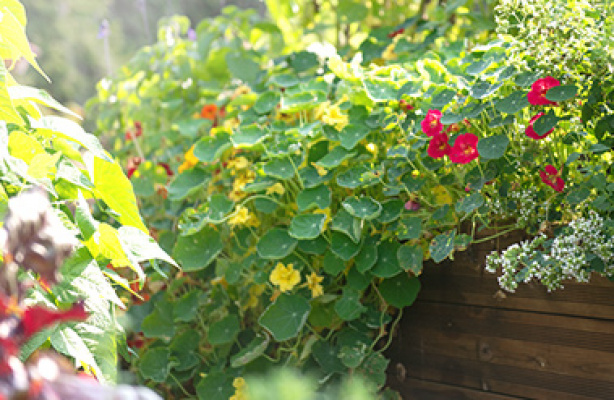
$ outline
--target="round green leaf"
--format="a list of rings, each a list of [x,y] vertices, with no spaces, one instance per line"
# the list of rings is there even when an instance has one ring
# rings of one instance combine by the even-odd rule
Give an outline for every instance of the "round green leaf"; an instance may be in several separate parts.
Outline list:
[[[437,263],[443,261],[454,249],[454,239],[456,233],[454,229],[450,231],[436,236],[431,242],[429,248],[430,248],[431,258]]]
[[[326,219],[326,215],[322,214],[302,214],[294,217],[291,223],[289,231],[289,235],[299,240],[314,239],[319,236],[324,226]]]
[[[552,110],[551,111],[535,120],[533,124],[533,127],[537,135],[541,136],[545,134],[556,126],[560,118],[556,116]]]
[[[281,294],[274,303],[268,306],[259,319],[259,323],[272,334],[275,340],[279,342],[291,339],[297,336],[300,331],[303,327],[306,321],[311,308],[307,299],[298,295]]]
[[[403,216],[399,222],[397,233],[397,238],[400,240],[404,240],[419,239],[422,235],[422,218],[420,217]]]
[[[330,229],[337,231],[342,232],[352,239],[356,243],[360,242],[362,231],[362,227],[361,220],[351,215],[343,209],[342,209],[333,217]]]
[[[327,251],[322,261],[323,267],[324,272],[334,277],[338,276],[341,272],[345,270],[346,265],[344,260],[336,255],[331,251]]]
[[[319,166],[328,169],[334,168],[338,166],[347,159],[354,157],[355,153],[351,152],[340,146],[334,148],[327,154],[315,163]]]
[[[296,171],[292,162],[289,157],[284,157],[280,158],[274,159],[268,162],[263,166],[263,170],[265,174],[269,175],[282,180],[286,180],[290,179],[294,176]]]
[[[268,91],[259,96],[259,97],[256,101],[253,106],[254,110],[260,114],[264,114],[270,112],[279,104],[281,96],[278,92]]]
[[[375,276],[383,278],[388,278],[397,275],[403,271],[399,262],[397,255],[400,245],[397,241],[387,240],[380,243],[377,250],[378,258],[374,266],[370,272]]]
[[[503,156],[509,144],[509,138],[505,135],[495,135],[482,139],[478,142],[477,149],[480,156],[485,159],[495,159],[499,158]]]
[[[491,95],[498,89],[503,85],[503,82],[498,82],[492,84],[486,81],[479,81],[471,87],[471,94],[474,98],[478,99],[482,99],[487,97]]]
[[[415,277],[410,278],[407,274],[403,273],[396,276],[390,279],[387,279],[381,282],[379,286],[379,291],[387,302],[394,307],[401,308],[409,306],[415,301],[421,287],[419,279]]]
[[[184,272],[189,272],[201,270],[207,267],[212,262],[222,249],[223,245],[220,233],[216,229],[207,226],[197,233],[189,236],[179,236],[173,250],[173,258],[179,262]]]
[[[316,187],[303,190],[298,195],[296,200],[299,212],[305,211],[313,207],[324,209],[330,205],[331,201],[331,191],[326,185],[321,185]]]
[[[296,239],[290,236],[287,230],[279,228],[275,228],[268,231],[259,241],[257,245],[257,251],[260,257],[267,259],[280,259],[289,255],[295,248],[298,242]]]
[[[286,87],[284,88],[295,86],[300,82],[296,76],[297,75],[286,74],[281,74],[277,75],[274,75],[270,78],[269,83],[280,87]]]
[[[490,65],[492,61],[489,59],[482,59],[471,64],[466,68],[465,72],[470,75],[476,76],[478,75],[486,69]]]
[[[358,187],[370,186],[378,182],[377,178],[373,172],[373,167],[362,164],[351,166],[348,170],[347,170],[337,175],[337,184],[342,187],[347,188],[354,189]]]
[[[139,371],[145,379],[149,379],[155,382],[164,382],[169,375],[172,364],[170,361],[170,350],[166,348],[159,348],[148,349],[141,357],[139,363]]]
[[[338,350],[335,346],[328,342],[323,340],[320,340],[313,345],[312,350],[313,357],[325,373],[342,372],[346,369],[338,357]]]
[[[334,231],[331,235],[331,251],[336,255],[342,259],[348,261],[358,253],[361,247],[360,243],[356,243],[346,235],[342,233]]]
[[[319,236],[313,240],[303,240],[299,241],[298,245],[298,249],[303,252],[309,254],[321,255],[327,250],[328,246],[328,242],[321,236]]]
[[[446,105],[453,100],[456,95],[456,91],[447,88],[435,94],[431,99],[431,104],[433,107],[440,108]]]
[[[391,199],[393,200],[388,200],[381,203],[382,207],[382,211],[380,215],[376,219],[378,222],[386,224],[394,221],[399,218],[400,215],[403,210],[404,204],[401,200],[397,199]]]
[[[450,111],[445,111],[447,112],[444,112],[440,120],[441,124],[447,125],[459,122],[463,119],[463,116],[458,114],[451,113]]]
[[[381,204],[370,197],[366,196],[367,197],[359,197],[361,198],[351,197],[347,198],[342,204],[343,207],[347,212],[356,217],[365,220],[371,220],[378,217],[382,210]]]
[[[423,250],[421,246],[416,244],[405,243],[398,249],[397,256],[400,266],[406,271],[411,271],[414,275],[418,275],[422,272],[423,264]]]
[[[370,131],[368,127],[363,124],[348,124],[341,130],[340,134],[341,142],[341,146],[348,150],[352,150],[359,142],[367,136]]]
[[[347,287],[343,289],[343,294],[341,298],[336,301],[335,306],[335,310],[339,317],[345,321],[349,321],[353,320],[357,318],[366,310],[365,306],[361,304],[360,300],[361,296],[361,292]]]
[[[224,131],[219,131],[214,137],[208,136],[204,137],[197,142],[194,148],[194,156],[200,160],[200,161],[210,163],[219,160],[224,151],[232,147],[232,144],[230,140],[230,135]]]
[[[394,84],[394,83],[388,80],[379,79],[372,77],[362,79],[363,84],[370,99],[376,102],[380,102],[384,101],[395,100],[397,97],[397,92],[398,90]]]
[[[251,147],[261,142],[269,135],[268,132],[261,128],[256,125],[240,126],[233,134],[230,138],[235,147]]]
[[[205,171],[195,168],[183,172],[175,177],[168,186],[168,199],[175,201],[181,200],[195,193],[205,185],[208,181],[208,176]]]
[[[356,268],[359,272],[363,274],[370,270],[374,266],[378,256],[377,248],[377,244],[378,240],[375,236],[371,236],[366,238],[364,243],[359,253],[355,258],[355,264]]]
[[[221,320],[211,325],[207,336],[209,343],[215,346],[233,342],[240,330],[240,325],[238,317],[234,314],[230,314]]]
[[[480,207],[484,204],[484,198],[482,194],[478,192],[475,192],[470,195],[464,198],[458,200],[456,207],[457,212],[469,213],[476,209]]]
[[[255,338],[244,348],[238,353],[231,357],[231,366],[234,368],[238,368],[249,363],[253,361],[262,355],[265,351],[270,341],[270,337],[266,334],[265,337],[259,336]]]
[[[316,54],[306,51],[303,51],[292,54],[290,57],[289,62],[292,68],[298,72],[302,72],[319,65],[319,62]]]
[[[256,80],[260,71],[259,65],[245,54],[235,53],[228,53],[225,58],[228,69],[233,76],[245,82],[250,83]]]
[[[522,91],[517,91],[499,100],[495,104],[495,110],[508,114],[515,114],[531,104],[528,101],[526,92],[521,90]]]
[[[546,93],[545,98],[551,101],[558,102],[566,101],[576,96],[578,91],[578,86],[571,84],[573,85],[563,85],[550,88]]]
[[[219,372],[213,372],[208,374],[205,378],[200,381],[196,387],[196,389],[198,400],[227,400],[234,394],[235,390],[232,384],[232,379]]]

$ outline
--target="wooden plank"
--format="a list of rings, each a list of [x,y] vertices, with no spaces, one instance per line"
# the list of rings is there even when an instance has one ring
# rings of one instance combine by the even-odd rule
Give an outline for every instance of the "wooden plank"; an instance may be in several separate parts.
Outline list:
[[[478,307],[419,301],[407,311],[401,323],[398,333],[388,353],[393,365],[406,371],[408,376],[476,390],[490,390],[498,393],[540,399],[571,399],[608,398],[614,391],[614,321],[601,320]]]
[[[522,398],[513,396],[503,395],[455,386],[434,382],[427,381],[406,377],[400,379],[394,376],[387,383],[388,386],[400,392],[403,396],[403,400],[517,400]]]

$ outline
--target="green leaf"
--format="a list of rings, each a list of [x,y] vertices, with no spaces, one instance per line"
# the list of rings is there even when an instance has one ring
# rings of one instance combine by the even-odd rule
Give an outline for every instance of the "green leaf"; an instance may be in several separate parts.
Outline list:
[[[419,279],[415,277],[410,278],[407,274],[400,274],[392,278],[382,281],[379,286],[379,291],[386,302],[395,307],[402,308],[412,305],[416,299],[421,287]]]
[[[482,194],[478,192],[475,192],[470,195],[458,200],[456,207],[457,212],[469,213],[481,207],[484,203],[484,198]]]
[[[505,153],[509,144],[509,140],[507,135],[497,135],[484,138],[479,141],[477,145],[477,149],[480,156],[485,159],[497,159],[502,157]]]
[[[198,289],[193,289],[186,293],[182,296],[176,301],[173,309],[174,321],[177,322],[188,322],[193,321],[196,317],[198,313],[198,309],[200,305],[201,296],[203,295],[203,292]]]
[[[2,116],[2,120],[6,123],[11,123],[19,125],[22,125],[24,122],[17,111],[13,103],[8,90],[8,86],[7,77],[10,76],[3,62],[0,66],[0,112]]]
[[[525,87],[532,85],[536,80],[540,77],[541,73],[540,71],[534,72],[524,71],[526,72],[521,73],[515,77],[514,81],[518,86]]]
[[[140,217],[135,195],[134,195],[131,184],[118,162],[108,162],[100,158],[95,157],[93,161],[95,190],[94,194],[101,199],[112,209],[119,215],[118,221],[122,224],[137,227],[144,232],[148,232]]]
[[[308,254],[320,255],[324,253],[328,248],[328,243],[322,236],[318,236],[315,240],[303,240],[299,241],[298,248],[301,251]]]
[[[517,91],[499,100],[495,104],[495,110],[502,112],[509,114],[515,114],[530,105],[527,98],[527,92],[520,90],[522,91]]]
[[[154,305],[153,311],[147,316],[143,320],[141,324],[141,328],[146,338],[160,338],[169,342],[175,333],[175,326],[173,312],[173,305],[174,304],[163,298],[162,300],[158,300]]]
[[[289,235],[299,240],[314,239],[319,236],[324,226],[326,219],[326,215],[322,214],[302,214],[294,217],[291,222],[289,232],[288,230]]]
[[[76,118],[81,119],[79,115],[75,113],[71,110],[64,106],[52,97],[49,93],[44,90],[33,87],[20,85],[8,86],[9,94],[12,100],[29,100],[70,115]]]
[[[499,82],[492,84],[488,82],[484,81],[479,81],[471,87],[471,94],[474,98],[478,99],[482,99],[487,97],[493,94],[498,89],[503,85],[503,82]]]
[[[214,136],[206,136],[199,140],[195,145],[193,152],[195,157],[199,159],[200,161],[210,163],[217,161],[226,150],[232,147],[230,136],[226,131],[220,131]]]
[[[325,185],[321,185],[313,188],[306,189],[302,191],[298,194],[296,202],[298,207],[298,212],[303,212],[314,207],[321,209],[325,209],[330,205],[332,197],[331,190]]]
[[[411,271],[414,275],[418,275],[422,272],[423,264],[423,256],[424,258],[423,250],[421,246],[417,244],[413,244],[405,243],[399,249],[397,253],[397,257],[400,265],[405,271]]]
[[[211,325],[209,329],[207,338],[208,338],[209,343],[215,346],[233,342],[240,331],[240,324],[238,316],[233,314],[230,314],[221,320]]]
[[[193,195],[203,188],[208,183],[209,175],[204,170],[197,168],[184,171],[175,177],[170,183],[168,187],[168,197],[170,200],[177,201],[182,200],[191,195]]]
[[[260,69],[258,64],[244,54],[232,53],[227,53],[225,57],[228,69],[233,76],[247,83],[253,83],[258,76]]]
[[[348,261],[358,253],[361,247],[360,243],[356,243],[350,238],[344,234],[339,232],[334,231],[331,235],[331,251],[336,255],[342,259]]]
[[[355,197],[350,197],[343,201],[342,205],[345,210],[353,216],[368,221],[377,218],[381,214],[382,208],[381,204],[369,196],[357,198]]]
[[[196,392],[199,400],[228,400],[233,396],[235,389],[232,384],[232,379],[220,372],[211,372],[196,385]]]
[[[397,231],[398,239],[402,240],[406,240],[419,239],[422,235],[422,217],[403,216],[399,222],[399,225]]]
[[[316,162],[316,165],[329,169],[339,166],[342,162],[355,156],[355,153],[349,151],[342,147],[338,146],[332,149],[329,153]]]
[[[371,272],[375,277],[386,278],[392,277],[402,272],[403,270],[399,262],[397,255],[400,245],[398,241],[394,240],[387,240],[381,242],[377,248],[378,258]]]
[[[330,250],[325,253],[322,263],[323,265],[323,270],[329,275],[336,277],[343,271],[344,271],[346,266],[344,260],[336,255]]]
[[[353,0],[340,0],[337,5],[336,10],[340,19],[345,23],[351,23],[363,21],[368,15],[369,11],[367,7],[364,2]]]
[[[361,220],[353,216],[343,209],[342,209],[333,217],[331,225],[331,230],[339,231],[342,232],[352,239],[353,241],[357,243],[361,240],[362,228]]]
[[[220,234],[216,229],[206,226],[199,232],[193,235],[187,236],[179,236],[175,244],[173,251],[173,257],[179,262],[184,272],[189,272],[201,270],[207,267],[217,256],[223,248],[222,238]]]
[[[379,79],[371,77],[372,78],[364,78],[362,82],[366,90],[368,97],[372,100],[376,102],[381,102],[385,101],[396,100],[397,94],[398,89],[394,83],[388,80]]]
[[[378,183],[378,180],[374,173],[373,167],[364,163],[360,164],[354,165],[343,172],[337,174],[336,180],[338,185],[345,188],[354,189],[360,187],[372,186]]]
[[[255,337],[249,344],[238,353],[231,357],[231,367],[238,368],[244,365],[248,364],[263,355],[270,342],[270,337],[265,333],[265,337],[259,336]]]
[[[164,382],[168,376],[170,372],[172,364],[170,360],[170,349],[158,347],[156,348],[148,349],[142,356],[139,361],[139,371],[143,377],[143,378],[151,380],[155,382]]]
[[[578,86],[571,84],[573,85],[562,85],[550,88],[546,93],[545,97],[549,100],[555,102],[562,102],[571,99],[576,96],[578,91]]]
[[[267,91],[260,95],[254,104],[253,107],[256,112],[260,114],[265,114],[270,112],[274,110],[279,103],[281,98],[280,93],[271,91]]]
[[[328,374],[336,372],[341,373],[346,369],[342,363],[338,356],[338,348],[325,340],[320,340],[313,345],[312,352],[314,358],[322,369],[322,371]]]
[[[278,75],[274,75],[270,78],[269,83],[279,87],[286,87],[284,88],[292,87],[298,85],[299,81],[296,75],[286,74],[280,74]]]
[[[317,89],[316,91],[304,92],[294,94],[282,97],[281,106],[280,111],[284,113],[295,113],[311,109],[326,101],[326,93]]]
[[[446,89],[440,91],[433,95],[431,99],[431,105],[436,108],[442,108],[453,100],[456,95],[456,90]]]
[[[345,321],[351,321],[356,319],[367,309],[360,301],[361,296],[361,292],[357,290],[346,287],[343,290],[343,294],[341,298],[337,300],[334,307],[335,311],[339,317]]]
[[[297,336],[305,324],[311,308],[307,299],[299,295],[295,295],[281,294],[264,312],[259,319],[259,324],[269,331],[277,342],[279,342],[291,339]]]
[[[533,127],[538,136],[542,136],[555,127],[560,119],[560,118],[555,115],[554,111],[550,110],[548,113],[540,117],[533,122]]]
[[[84,129],[77,123],[71,120],[57,116],[50,115],[42,117],[38,120],[32,121],[32,126],[38,130],[45,132],[45,130],[47,135],[52,134],[58,137],[66,139],[79,144],[91,152],[95,156],[110,163],[114,162],[105,151],[97,137],[84,131]]]
[[[454,239],[456,234],[456,230],[450,230],[449,232],[437,235],[430,243],[430,248],[431,258],[437,263],[442,261],[451,254],[454,249]]]
[[[380,388],[386,383],[386,373],[389,362],[390,361],[379,352],[374,352],[367,356],[361,365],[355,371],[356,374],[366,381],[373,382]]]
[[[162,260],[178,268],[178,264],[160,247],[156,241],[147,234],[136,228],[128,226],[123,226],[118,229],[119,240],[121,241],[122,247],[130,259],[137,263],[143,262],[149,260],[157,259]]]
[[[252,147],[260,143],[269,136],[268,132],[256,125],[249,125],[247,126],[240,126],[233,134],[230,138],[231,141],[235,147],[242,147],[247,148]]]
[[[296,171],[291,159],[288,157],[283,157],[281,158],[277,158],[267,162],[263,167],[264,174],[283,180],[287,180],[294,177]]]
[[[403,210],[404,204],[402,200],[396,199],[390,199],[392,200],[387,200],[381,203],[382,207],[382,213],[377,217],[376,221],[384,224],[390,223],[398,219],[400,215]]]
[[[481,59],[483,60],[476,61],[471,64],[466,68],[465,72],[470,75],[475,76],[479,75],[482,72],[489,67],[492,61],[489,59]]]
[[[359,253],[355,258],[355,264],[357,271],[363,274],[370,270],[375,264],[377,260],[378,256],[378,248],[377,246],[378,240],[375,236],[371,236],[366,238],[364,243]]]
[[[566,197],[567,201],[572,205],[576,205],[582,202],[587,199],[590,195],[591,193],[589,189],[584,187],[581,187],[583,188],[573,190],[568,193]]]
[[[348,150],[352,150],[358,143],[368,135],[370,131],[368,127],[363,124],[348,124],[340,131],[341,146]]]
[[[298,72],[302,72],[312,68],[318,66],[319,64],[318,58],[316,54],[306,51],[302,51],[294,53],[290,57],[289,62],[292,68]]]
[[[287,230],[279,228],[273,228],[264,234],[260,239],[257,245],[257,251],[260,256],[265,259],[274,260],[283,258],[289,255],[295,248],[298,242],[296,239],[290,236]]]

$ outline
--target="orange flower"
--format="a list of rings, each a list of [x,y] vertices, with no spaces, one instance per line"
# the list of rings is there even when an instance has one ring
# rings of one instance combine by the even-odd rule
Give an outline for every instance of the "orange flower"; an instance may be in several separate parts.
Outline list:
[[[216,117],[218,109],[216,105],[214,104],[207,104],[202,107],[200,114],[201,118],[208,119],[213,121]]]

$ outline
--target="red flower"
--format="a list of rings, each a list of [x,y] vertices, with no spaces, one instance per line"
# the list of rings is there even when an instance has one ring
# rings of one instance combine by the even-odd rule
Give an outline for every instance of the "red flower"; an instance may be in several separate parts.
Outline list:
[[[388,34],[388,38],[393,38],[403,33],[405,29],[404,28],[400,28]]]
[[[201,118],[208,119],[212,121],[214,121],[216,117],[218,109],[216,105],[214,104],[207,104],[202,107],[200,114]]]
[[[142,125],[139,121],[135,121],[134,125],[135,129],[135,131],[134,132],[130,131],[126,131],[125,136],[125,140],[131,141],[134,137],[141,137],[143,132],[142,129]]]
[[[440,121],[442,115],[440,110],[429,110],[425,118],[421,123],[422,130],[427,136],[432,137],[438,134],[442,131],[443,127],[442,123]]]
[[[479,154],[477,150],[478,137],[471,133],[466,133],[460,135],[457,137],[453,146],[450,150],[449,153],[450,160],[455,163],[466,164],[477,158]]]
[[[531,89],[527,95],[527,98],[530,104],[535,105],[553,105],[557,103],[548,100],[545,96],[548,90],[556,86],[560,86],[560,82],[556,79],[550,76],[546,76],[548,77],[537,79],[532,85]]]
[[[61,311],[51,310],[43,307],[37,306],[26,308],[23,314],[22,321],[23,331],[26,338],[30,337],[44,328],[57,322],[68,321],[84,320],[89,316],[85,310],[84,305],[81,301],[80,303],[73,304],[72,308],[66,311]]]
[[[421,207],[419,202],[412,200],[410,200],[406,202],[404,206],[406,210],[412,211],[416,211],[420,209],[420,207]]]
[[[404,100],[403,99],[399,101],[399,105],[402,110],[406,111],[410,111],[414,109],[415,108]]]
[[[545,113],[541,112],[532,117],[525,131],[525,134],[529,137],[536,140],[539,140],[544,138],[554,131],[554,127],[543,135],[541,137],[537,134],[533,127],[535,121],[544,115],[544,114]]]
[[[168,164],[164,162],[158,162],[158,165],[164,168],[164,169],[168,177],[175,175],[174,174],[172,170]]]
[[[459,132],[461,128],[460,127],[457,123],[452,123],[454,124],[449,125],[445,131],[445,133],[450,133],[450,132],[454,133]]]
[[[540,171],[540,175],[542,182],[552,187],[556,192],[562,192],[565,184],[564,180],[560,176],[559,171],[552,165],[547,165],[544,171]]]
[[[447,134],[443,133],[438,133],[431,138],[429,145],[427,149],[427,153],[430,157],[435,158],[441,158],[449,154],[451,147],[448,142],[448,138]]]

